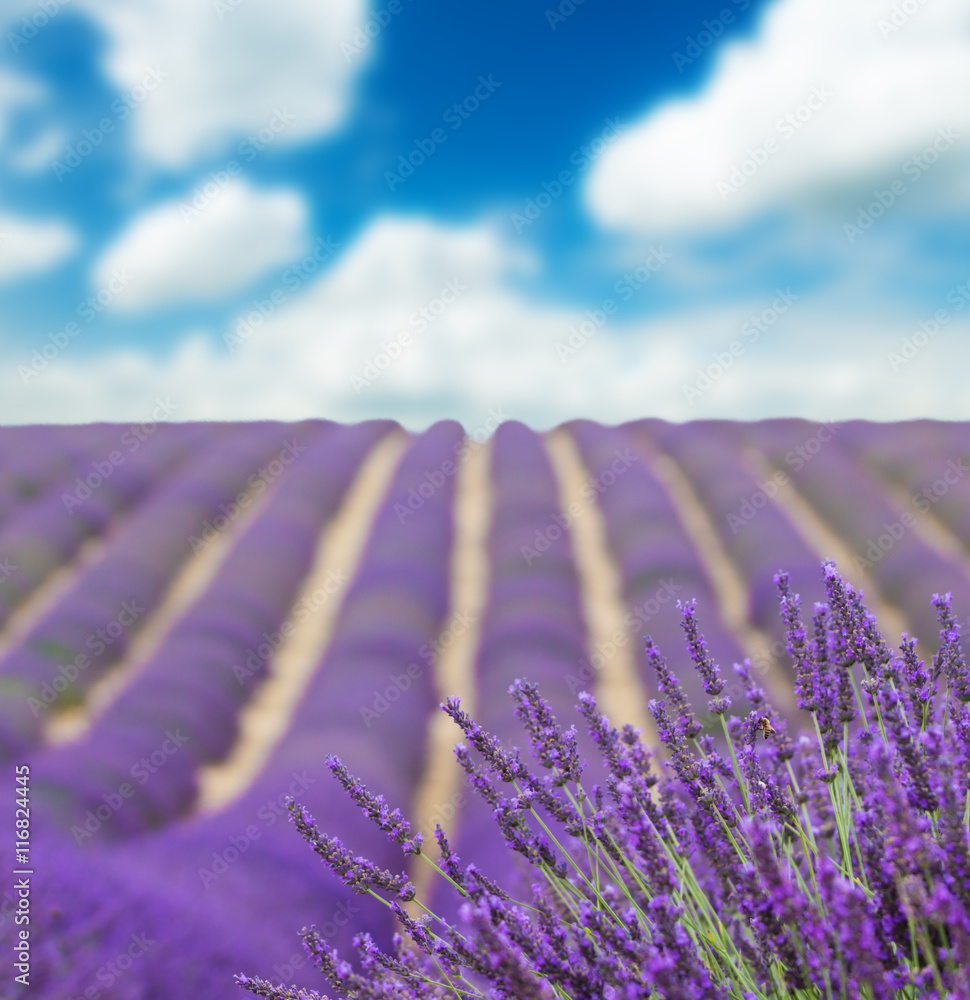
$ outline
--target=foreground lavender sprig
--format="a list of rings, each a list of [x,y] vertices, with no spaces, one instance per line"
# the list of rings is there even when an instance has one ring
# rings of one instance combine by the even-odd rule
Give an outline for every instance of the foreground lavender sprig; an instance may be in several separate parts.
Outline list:
[[[705,641],[699,630],[696,614],[696,599],[684,604],[678,600],[677,605],[682,614],[682,624],[687,640],[688,649],[695,666],[700,674],[705,692],[713,697],[709,704],[709,709],[712,714],[723,715],[731,705],[730,697],[719,697],[727,682],[720,675],[719,667],[709,655]]]
[[[352,800],[362,808],[365,816],[375,822],[382,831],[388,834],[389,840],[400,844],[405,854],[420,854],[423,841],[423,836],[419,833],[413,836],[411,826],[399,808],[391,810],[382,795],[375,795],[369,792],[362,782],[355,778],[335,755],[327,755],[327,766],[338,780]]]
[[[614,730],[585,691],[576,706],[606,769],[606,786],[585,789],[575,729],[563,730],[534,685],[518,680],[510,690],[541,772],[476,724],[454,698],[441,705],[464,733],[455,755],[473,787],[488,803],[511,851],[510,867],[530,865],[534,882],[530,898],[515,900],[501,883],[506,871],[484,871],[457,858],[440,826],[434,837],[441,857],[433,863],[401,814],[362,786],[335,757],[329,766],[356,803],[403,850],[435,868],[462,899],[459,926],[401,907],[415,893],[406,876],[380,871],[320,831],[303,808],[290,802],[290,819],[340,879],[392,909],[404,931],[389,954],[366,935],[356,937],[357,967],[339,955],[312,927],[303,929],[305,954],[342,996],[361,998],[488,1000],[768,1000],[967,1000],[970,990],[970,684],[949,596],[933,595],[942,631],[931,673],[918,657],[916,639],[904,634],[898,656],[883,639],[861,597],[828,562],[823,568],[828,601],[815,607],[811,632],[802,624],[800,602],[784,573],[777,577],[796,691],[808,731],[791,738],[746,664],[735,664],[749,709],[725,719],[724,682],[704,643],[691,603],[681,607],[689,655],[723,723],[723,741],[702,731],[674,673],[649,639],[646,646],[661,696],[650,701],[664,756],[650,752],[632,727]],[[268,1000],[323,1000],[317,992],[239,975],[238,984]]]

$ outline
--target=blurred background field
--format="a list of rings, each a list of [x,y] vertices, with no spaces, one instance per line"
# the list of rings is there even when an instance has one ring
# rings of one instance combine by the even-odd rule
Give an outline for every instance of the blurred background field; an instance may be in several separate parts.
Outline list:
[[[462,784],[449,751],[457,732],[435,705],[453,693],[504,740],[523,743],[505,690],[517,676],[536,681],[565,723],[579,690],[592,690],[616,722],[633,721],[654,737],[645,702],[656,693],[641,641],[651,635],[707,720],[705,697],[688,662],[676,602],[695,600],[702,629],[740,711],[744,696],[731,664],[745,659],[795,731],[807,719],[796,707],[772,576],[787,569],[807,611],[823,596],[820,560],[830,558],[858,586],[895,643],[903,630],[918,636],[923,658],[935,651],[938,628],[930,595],[950,591],[961,622],[970,616],[970,427],[959,423],[664,422],[651,419],[613,427],[578,420],[542,434],[506,421],[490,437],[445,421],[414,435],[393,422],[34,426],[0,430],[3,477],[0,516],[0,752],[8,765],[29,764],[32,795],[32,986],[8,997],[234,997],[231,973],[243,971],[323,989],[305,967],[296,932],[313,921],[339,943],[365,928],[386,941],[389,915],[339,886],[285,818],[286,795],[305,803],[324,829],[386,868],[401,870],[401,855],[352,805],[324,767],[326,753],[339,753],[353,772],[411,814],[426,836],[441,822],[462,855],[506,868],[483,809]],[[0,941],[11,947],[16,933],[10,889],[0,910]]]

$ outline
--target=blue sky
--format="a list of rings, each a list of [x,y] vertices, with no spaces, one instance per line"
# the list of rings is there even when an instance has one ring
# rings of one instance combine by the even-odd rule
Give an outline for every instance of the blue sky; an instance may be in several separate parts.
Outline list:
[[[445,5],[422,0],[225,0],[137,3],[132,0],[37,0],[5,6],[0,62],[0,421],[144,420],[167,397],[181,419],[393,416],[412,428],[452,415],[472,429],[496,412],[543,428],[577,415],[615,421],[647,415],[668,417],[969,418],[961,373],[968,370],[969,277],[970,13],[956,0],[788,0],[640,6],[603,0]]]

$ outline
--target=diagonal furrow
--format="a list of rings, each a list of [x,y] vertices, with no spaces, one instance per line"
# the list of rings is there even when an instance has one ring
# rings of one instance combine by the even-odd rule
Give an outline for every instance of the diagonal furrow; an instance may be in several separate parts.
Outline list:
[[[0,562],[4,568],[0,580],[0,627],[7,623],[12,613],[58,567],[75,557],[85,540],[103,534],[114,517],[148,494],[188,453],[199,434],[197,427],[157,430],[155,435],[127,456],[118,451],[119,464],[103,463],[112,470],[106,477],[91,478],[94,488],[78,479],[78,485],[64,483],[61,488],[46,491],[37,501],[21,509],[0,527]]]
[[[772,500],[783,512],[806,545],[812,548],[820,559],[832,559],[837,563],[846,580],[866,594],[866,602],[888,634],[899,635],[907,627],[901,609],[886,601],[872,578],[855,563],[856,554],[850,544],[829,524],[793,485],[773,496]],[[779,471],[778,467],[754,448],[745,448],[742,461],[754,476],[770,479]]]
[[[711,520],[686,476],[670,457],[658,451],[654,453],[652,467],[659,480],[665,485],[687,535],[691,537],[712,586],[721,617],[751,661],[760,665],[765,660],[767,669],[758,672],[774,705],[784,716],[791,717],[796,709],[793,685],[782,673],[772,653],[772,639],[750,621],[748,590],[744,580],[726,553]]]
[[[373,422],[352,427],[326,427],[291,458],[292,466],[262,510],[229,553],[206,590],[175,623],[159,645],[79,741],[39,753],[31,764],[38,790],[46,788],[52,823],[73,825],[108,794],[126,782],[132,789],[124,808],[116,812],[106,834],[118,836],[165,822],[186,811],[195,797],[197,765],[223,757],[233,745],[239,710],[263,680],[273,647],[284,641],[276,634],[309,567],[321,523],[333,513],[365,452],[388,425]]]
[[[723,421],[701,421],[680,425],[650,419],[631,426],[642,440],[645,435],[656,442],[654,466],[666,484],[711,579],[724,620],[735,633],[774,702],[790,719],[795,712],[793,680],[789,667],[782,665],[786,642],[774,577],[782,569],[790,573],[794,589],[805,597],[808,605],[824,596],[820,559],[769,497],[780,487],[753,475],[743,467],[739,424]]]
[[[658,687],[640,638],[649,634],[677,676],[700,719],[712,724],[716,721],[706,710],[709,698],[686,653],[680,615],[674,602],[696,599],[698,619],[713,659],[724,666],[743,660],[745,653],[721,617],[715,592],[691,538],[686,533],[668,493],[639,450],[628,428],[609,428],[584,420],[564,425],[577,444],[590,477],[584,487],[586,495],[597,500],[604,517],[610,550],[622,577],[627,613],[623,621],[633,644],[640,678],[651,697]]]
[[[345,583],[355,575],[374,516],[387,491],[395,469],[408,442],[404,431],[397,430],[386,435],[367,456],[332,520],[321,530],[312,565],[281,632],[287,634],[286,642],[272,655],[267,679],[240,713],[238,738],[224,760],[204,766],[199,773],[199,793],[195,808],[200,815],[217,812],[246,792],[289,727],[303,695],[325,653],[337,623]]]
[[[0,660],[0,681],[9,694],[0,701],[0,733],[6,753],[20,752],[39,742],[43,727],[54,741],[68,737],[109,691],[116,690],[134,663],[143,662],[170,625],[201,591],[218,567],[232,534],[247,518],[272,481],[264,464],[280,447],[278,427],[259,425],[252,427],[233,427],[219,433],[103,540],[89,565],[76,565],[63,582],[69,583]],[[258,489],[247,489],[247,482],[255,479]]]
[[[595,502],[582,494],[588,473],[572,440],[564,430],[559,429],[546,436],[546,446],[558,479],[562,510],[578,512],[571,524],[577,570],[579,575],[584,614],[589,630],[588,644],[591,652],[587,672],[591,677],[582,676],[582,664],[577,672],[578,691],[595,678],[595,697],[600,708],[617,726],[629,723],[643,730],[645,741],[651,745],[656,742],[655,727],[647,709],[645,692],[640,679],[632,646],[627,640],[622,579],[610,553],[604,519]]]
[[[535,683],[562,726],[568,727],[577,721],[574,705],[577,691],[590,686],[578,680],[579,669],[588,658],[587,634],[570,532],[565,526],[558,485],[541,437],[520,423],[512,420],[501,425],[492,440],[489,485],[492,498],[492,516],[487,538],[488,584],[474,664],[474,706],[476,722],[507,745],[526,745],[526,732],[514,713],[508,689],[518,678]],[[461,775],[461,808],[451,829],[453,846],[460,856],[474,859],[484,872],[507,885],[506,876],[512,875],[503,839],[491,818],[491,810]],[[460,899],[440,880],[434,886],[431,909],[454,919]],[[461,733],[449,719],[450,743],[461,741]]]
[[[795,489],[779,494],[778,500],[792,506],[792,513],[804,530],[818,534],[815,544],[825,544],[830,556],[836,557],[847,578],[856,583],[869,582],[867,597],[889,636],[898,635],[907,626],[926,643],[939,631],[935,612],[927,596],[934,591],[953,591],[958,604],[970,601],[970,578],[922,542],[912,526],[899,517],[885,495],[882,485],[867,472],[836,438],[816,447],[792,478]],[[751,453],[751,461],[760,462],[762,453],[776,465],[782,450],[798,440],[811,440],[811,426],[802,422],[765,421],[751,430],[752,442],[763,451]],[[837,555],[834,549],[838,543],[842,549]],[[824,530],[832,537],[825,541]]]
[[[144,848],[133,841],[120,850],[146,851],[179,889],[207,903],[217,901],[229,911],[259,914],[238,940],[241,955],[247,947],[269,964],[288,962],[299,949],[298,928],[316,920],[334,942],[346,947],[353,932],[367,930],[386,944],[392,923],[386,910],[342,887],[286,821],[285,797],[292,795],[316,818],[323,833],[339,837],[355,853],[372,859],[381,867],[400,873],[408,859],[361,812],[326,770],[325,755],[339,753],[349,769],[375,792],[387,792],[389,805],[409,809],[425,772],[428,728],[436,699],[435,678],[422,654],[440,635],[447,616],[455,475],[467,450],[459,424],[444,421],[413,440],[400,459],[371,526],[356,573],[344,592],[337,623],[281,740],[274,745],[258,775],[239,796],[214,813],[201,814],[152,838]],[[197,962],[202,944],[187,947],[185,963]],[[313,971],[294,976],[301,985],[313,986]],[[244,844],[246,865],[234,865]]]
[[[847,446],[883,484],[899,514],[907,512],[913,519],[913,530],[944,558],[958,561],[965,570],[970,564],[970,432],[966,424],[953,424],[936,421],[916,421],[886,425],[855,421],[847,425],[842,434]]]
[[[491,484],[489,478],[491,448],[489,444],[479,447],[466,439],[466,444],[473,447],[457,475],[454,515],[455,535],[451,563],[449,611],[444,627],[427,653],[426,659],[433,663],[435,686],[438,698],[459,697],[466,711],[476,712],[475,662],[481,639],[481,628],[489,581],[487,539],[492,516]],[[413,813],[418,829],[430,845],[437,824],[452,837],[468,792],[452,750],[460,735],[451,719],[439,710],[432,715],[428,731],[425,769],[413,800]],[[422,859],[413,859],[412,874],[419,899],[429,899],[435,871]]]

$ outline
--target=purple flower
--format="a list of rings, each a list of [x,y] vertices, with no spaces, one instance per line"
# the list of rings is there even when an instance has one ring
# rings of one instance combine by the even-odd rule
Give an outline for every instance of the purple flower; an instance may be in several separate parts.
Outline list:
[[[326,757],[328,768],[340,782],[351,799],[362,808],[364,815],[376,823],[379,828],[387,834],[389,841],[401,844],[404,854],[420,854],[423,838],[420,833],[413,836],[410,823],[405,819],[399,808],[391,810],[382,795],[375,795],[369,792],[364,784],[352,775],[336,755],[330,754]]]
[[[677,605],[682,614],[682,626],[686,635],[691,657],[701,677],[704,691],[713,697],[709,704],[709,710],[715,715],[723,715],[732,702],[728,697],[719,697],[727,682],[720,676],[719,667],[709,655],[704,637],[700,633],[696,618],[696,599],[685,604],[678,600]]]
[[[940,624],[940,641],[939,650],[934,660],[934,676],[945,675],[957,698],[963,703],[970,702],[970,672],[963,654],[960,641],[960,625],[951,612],[952,593],[933,595],[933,604],[937,611]]]
[[[829,602],[816,606],[810,638],[801,623],[798,598],[783,573],[777,579],[801,706],[812,713],[814,734],[788,739],[784,720],[752,679],[749,663],[734,665],[752,710],[724,720],[725,742],[701,732],[674,673],[649,639],[646,647],[664,697],[649,701],[664,756],[644,746],[637,729],[613,727],[585,691],[577,706],[607,778],[586,789],[575,729],[564,731],[535,685],[518,679],[509,690],[541,772],[469,716],[453,697],[441,705],[464,735],[455,756],[490,811],[507,847],[529,863],[534,875],[530,893],[508,891],[508,870],[487,878],[474,863],[462,864],[439,826],[437,867],[458,897],[455,921],[401,906],[415,894],[405,874],[395,875],[350,854],[339,840],[322,835],[304,808],[290,804],[293,822],[347,887],[382,898],[404,931],[388,953],[364,933],[355,938],[356,967],[310,927],[302,932],[307,955],[338,992],[356,997],[412,999],[464,995],[484,1000],[660,997],[686,1000],[781,997],[955,998],[967,996],[970,960],[970,839],[964,819],[970,775],[966,705],[960,694],[967,675],[948,598],[936,599],[942,627],[936,670],[947,681],[948,706],[938,705],[913,641],[903,637],[900,662],[882,637],[861,598],[828,563],[822,568]],[[330,767],[352,799],[389,838],[409,849],[412,831],[404,818],[332,759]],[[692,602],[681,607],[688,650],[706,694],[718,702],[724,683],[700,633]],[[241,975],[236,981],[257,995],[283,1000],[317,997]],[[868,710],[858,713],[855,668],[861,668]]]

